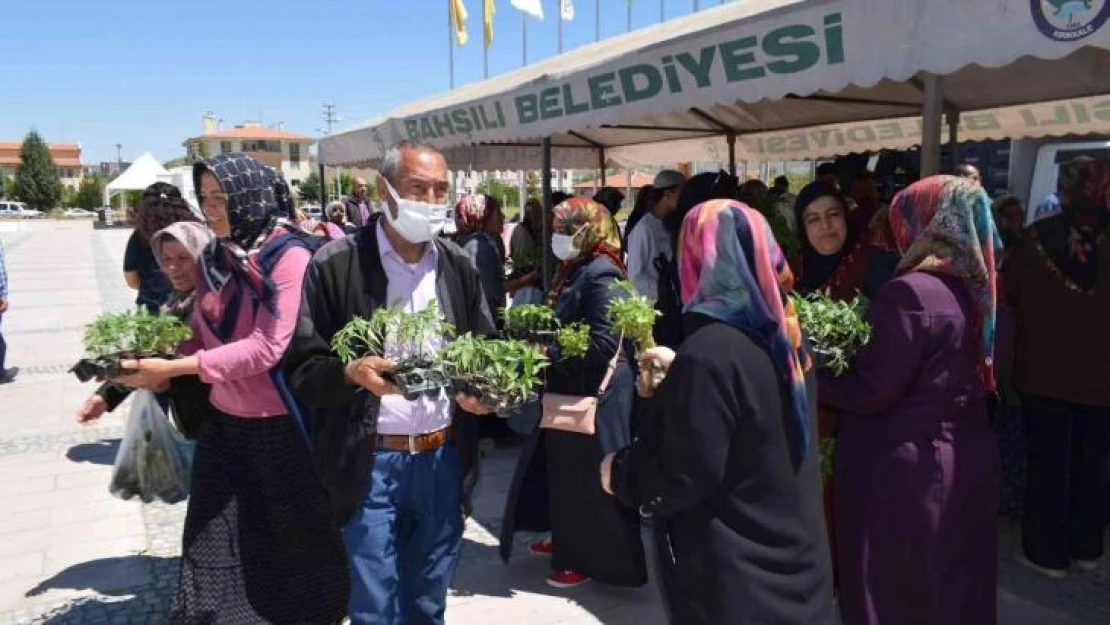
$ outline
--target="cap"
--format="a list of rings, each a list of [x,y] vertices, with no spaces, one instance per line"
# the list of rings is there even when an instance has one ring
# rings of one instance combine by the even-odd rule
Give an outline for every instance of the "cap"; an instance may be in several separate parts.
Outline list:
[[[653,184],[654,188],[664,190],[679,186],[685,183],[686,179],[683,174],[675,170],[663,170],[658,172],[654,179]]]

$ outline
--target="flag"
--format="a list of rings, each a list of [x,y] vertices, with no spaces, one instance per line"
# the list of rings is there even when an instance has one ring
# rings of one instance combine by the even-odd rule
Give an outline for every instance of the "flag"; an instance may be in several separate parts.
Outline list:
[[[542,21],[544,17],[541,0],[511,0],[511,6]]]
[[[573,21],[575,14],[573,0],[560,0],[561,19],[565,21]]]
[[[494,4],[494,0],[484,0],[483,13],[484,39],[484,44],[486,48],[490,47],[493,41],[493,22],[495,10]]]
[[[465,23],[468,17],[467,12],[462,0],[448,0],[452,23],[454,24],[458,46],[464,46],[468,41],[468,35]]]

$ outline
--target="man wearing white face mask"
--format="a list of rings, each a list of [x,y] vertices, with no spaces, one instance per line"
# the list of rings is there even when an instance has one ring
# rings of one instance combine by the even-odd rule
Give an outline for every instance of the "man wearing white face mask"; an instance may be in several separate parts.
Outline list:
[[[355,315],[368,317],[378,308],[389,305],[415,313],[435,302],[458,332],[491,335],[496,332],[474,265],[465,252],[439,235],[451,215],[447,204],[448,174],[443,155],[427,146],[403,142],[387,150],[380,167],[379,196],[385,198],[385,208],[355,234],[325,246],[315,256],[307,269],[297,329],[283,366],[293,391],[309,413],[315,457],[342,527],[353,574],[349,613],[352,623],[442,625],[446,596],[459,554],[463,524],[464,499],[477,475],[477,428],[473,414],[485,411],[474,398],[441,394],[407,401],[383,377],[393,364],[375,356],[343,365],[330,349],[330,338]]]

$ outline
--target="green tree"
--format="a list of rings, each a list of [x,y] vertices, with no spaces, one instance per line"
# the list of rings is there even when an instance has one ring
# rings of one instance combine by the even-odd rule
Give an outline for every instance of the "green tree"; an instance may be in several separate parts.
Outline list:
[[[476,193],[489,195],[494,197],[501,201],[504,209],[520,207],[519,189],[514,185],[507,184],[498,180],[492,179],[490,180],[481,182],[476,189]]]
[[[4,180],[3,185],[3,197],[11,199],[15,199],[15,178],[9,176]]]
[[[340,194],[344,196],[349,196],[353,187],[353,177],[351,173],[347,172],[341,172],[339,177],[340,185]]]
[[[0,199],[4,199],[7,195],[7,189],[9,177],[7,175],[4,171],[0,170]]]
[[[62,195],[60,201],[60,206],[63,208],[70,208],[76,206],[77,192],[76,188],[69,186],[63,186]]]
[[[79,207],[94,210],[101,205],[103,194],[103,182],[99,175],[91,175],[84,178],[81,182],[76,194],[75,205]]]
[[[15,179],[15,195],[17,199],[24,202],[31,208],[46,211],[57,207],[62,196],[63,190],[54,162],[47,146],[36,131],[31,131],[25,136],[20,153],[20,163]]]
[[[312,201],[316,202],[320,201],[320,178],[316,172],[312,172],[306,178],[301,181],[298,191],[301,199],[305,201]]]

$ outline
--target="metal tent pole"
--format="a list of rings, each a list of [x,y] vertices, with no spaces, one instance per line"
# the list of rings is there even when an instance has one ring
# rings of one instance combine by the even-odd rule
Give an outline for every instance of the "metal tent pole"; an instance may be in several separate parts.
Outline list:
[[[921,178],[936,175],[940,170],[940,146],[943,105],[943,82],[941,77],[933,74],[926,74],[923,81],[924,85],[924,97],[921,154]]]

